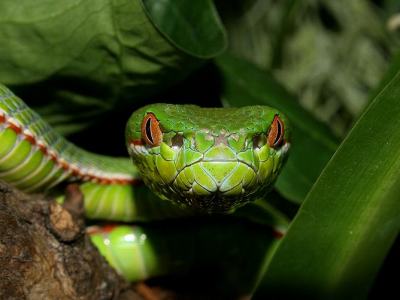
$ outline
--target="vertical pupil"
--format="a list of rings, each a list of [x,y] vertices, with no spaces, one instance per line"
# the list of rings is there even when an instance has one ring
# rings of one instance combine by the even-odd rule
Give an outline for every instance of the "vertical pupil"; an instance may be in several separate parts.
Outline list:
[[[148,139],[149,139],[151,143],[155,143],[154,142],[151,131],[151,118],[148,118],[146,122],[145,128],[146,132],[146,135]]]
[[[275,138],[274,144],[277,144],[279,142],[282,132],[281,124],[279,120],[277,120],[277,134]]]

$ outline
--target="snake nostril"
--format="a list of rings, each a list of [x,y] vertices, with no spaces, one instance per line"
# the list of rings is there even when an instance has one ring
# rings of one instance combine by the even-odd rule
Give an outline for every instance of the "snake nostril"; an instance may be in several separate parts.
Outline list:
[[[266,140],[266,139],[264,135],[258,134],[253,137],[253,148],[261,148],[264,144],[265,146]]]
[[[172,137],[171,142],[171,146],[174,147],[179,147],[179,148],[183,146],[183,136],[180,134],[176,134],[176,135]]]

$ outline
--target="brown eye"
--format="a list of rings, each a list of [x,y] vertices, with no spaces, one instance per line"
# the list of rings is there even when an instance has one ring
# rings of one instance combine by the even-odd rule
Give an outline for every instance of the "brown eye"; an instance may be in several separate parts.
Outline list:
[[[278,116],[279,115],[275,115],[275,116],[269,130],[267,140],[269,146],[273,148],[277,148],[278,147],[282,144],[283,140],[284,132],[284,125],[282,121]]]
[[[161,145],[162,139],[162,132],[160,128],[159,122],[156,117],[153,113],[147,113],[147,114],[144,118],[141,125],[141,131],[142,137],[146,144],[152,147]]]

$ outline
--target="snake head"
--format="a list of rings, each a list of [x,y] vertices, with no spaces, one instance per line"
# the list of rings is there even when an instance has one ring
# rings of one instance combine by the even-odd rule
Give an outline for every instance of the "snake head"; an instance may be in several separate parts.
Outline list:
[[[145,183],[155,193],[162,198],[184,206],[207,212],[230,212],[264,194],[271,188],[277,177],[286,158],[289,147],[289,127],[286,117],[275,109],[264,106],[251,106],[239,108],[206,108],[190,105],[153,104],[141,108],[133,113],[128,122],[126,132],[127,147],[133,162],[138,168]]]

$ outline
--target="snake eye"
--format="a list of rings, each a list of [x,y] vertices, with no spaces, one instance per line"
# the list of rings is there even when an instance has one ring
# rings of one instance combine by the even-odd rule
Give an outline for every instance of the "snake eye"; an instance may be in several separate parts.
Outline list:
[[[284,132],[284,125],[282,121],[278,116],[279,115],[275,115],[269,130],[268,133],[267,141],[269,146],[273,148],[277,148],[278,147],[282,144],[283,140]]]
[[[156,117],[153,113],[147,113],[147,114],[144,118],[141,125],[141,132],[142,138],[146,143],[148,145],[152,147],[160,145],[162,140],[162,133],[159,122]]]

